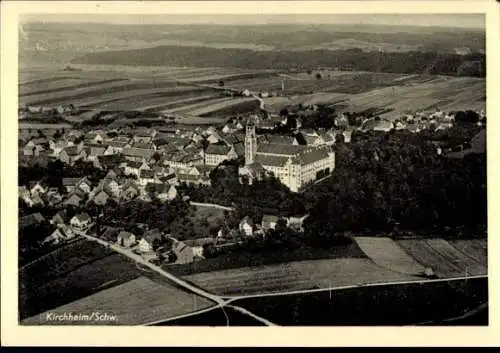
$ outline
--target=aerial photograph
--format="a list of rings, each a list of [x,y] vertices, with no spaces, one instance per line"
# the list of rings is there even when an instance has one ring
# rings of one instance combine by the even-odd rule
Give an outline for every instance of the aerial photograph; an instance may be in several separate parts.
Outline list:
[[[486,129],[486,27],[484,14],[282,14],[267,15],[95,14],[29,14],[19,18],[18,91],[18,321],[20,325],[113,326],[488,326],[488,291]]]

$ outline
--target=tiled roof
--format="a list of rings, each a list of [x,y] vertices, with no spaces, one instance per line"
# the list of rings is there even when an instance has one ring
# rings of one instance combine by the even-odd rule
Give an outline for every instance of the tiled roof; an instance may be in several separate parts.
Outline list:
[[[118,235],[118,239],[119,238],[124,240],[129,239],[134,236],[132,233],[124,231],[120,231]]]
[[[142,162],[130,161],[126,163],[129,168],[137,169],[141,167],[142,166]]]
[[[295,164],[306,165],[329,157],[329,152],[328,148],[313,148],[305,151],[296,156],[292,159],[292,163]]]
[[[257,152],[259,154],[269,154],[287,156],[292,156],[297,154],[301,152],[304,148],[303,146],[276,144],[266,143],[268,144],[262,144],[258,145]]]
[[[96,156],[103,156],[105,151],[106,151],[106,147],[104,146],[100,146],[102,147],[90,147],[90,151],[89,155]]]
[[[106,141],[106,144],[109,146],[117,148],[124,148],[127,144],[127,142],[115,141]]]
[[[70,146],[72,147],[67,147],[64,149],[62,150],[64,151],[70,156],[75,156],[79,154],[76,146]]]
[[[295,139],[291,136],[275,135],[265,135],[265,139],[268,143],[277,144],[283,144],[288,145],[293,144],[294,140]]]
[[[89,215],[85,212],[83,212],[77,215],[75,215],[76,219],[80,221],[81,222],[90,221],[91,219]]]
[[[170,188],[170,185],[165,183],[150,183],[152,182],[148,183],[147,184],[145,188],[145,189],[154,193],[155,193],[159,194],[168,192]]]
[[[147,149],[154,149],[152,143],[134,143],[132,147],[134,148]]]
[[[262,221],[262,223],[264,223],[277,222],[278,218],[277,216],[271,215],[264,215]]]
[[[223,155],[227,155],[230,151],[231,149],[232,148],[226,145],[225,145],[212,144],[208,146],[205,153],[208,154]]]
[[[45,219],[38,211],[37,213],[31,214],[23,217],[19,220],[20,226],[20,228],[22,228],[34,225],[42,222],[46,220]]]
[[[195,168],[202,174],[207,174],[209,173],[216,168],[215,166],[205,165],[196,165]]]
[[[195,175],[179,173],[177,176],[180,181],[209,181],[210,179],[211,178],[201,175]]]
[[[284,167],[285,166],[290,157],[286,156],[261,155],[257,154],[255,157],[255,163],[262,164],[260,165],[265,166]]]
[[[75,186],[78,182],[81,179],[79,178],[63,178],[62,181],[63,186]]]
[[[154,172],[151,170],[141,170],[140,174],[140,178],[145,178],[150,179],[154,178]]]
[[[156,152],[152,149],[148,149],[130,148],[124,148],[122,152],[123,155],[133,157],[140,157],[149,158]]]

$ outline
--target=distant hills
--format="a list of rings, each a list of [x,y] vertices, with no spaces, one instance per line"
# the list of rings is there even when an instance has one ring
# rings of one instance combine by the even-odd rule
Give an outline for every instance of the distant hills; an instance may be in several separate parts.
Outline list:
[[[127,50],[108,51],[91,53],[72,59],[71,64],[102,65],[172,66],[215,67],[225,67],[249,69],[283,69],[298,68],[305,69],[323,67],[337,68],[344,70],[353,70],[413,74],[432,74],[485,77],[485,55],[481,53],[475,53],[464,55],[445,53],[412,51],[408,52],[366,52],[357,48],[345,50],[327,50],[323,49],[306,51],[258,51],[246,49],[221,49],[202,47],[159,46],[150,48]]]
[[[267,68],[304,68],[325,67],[382,72],[409,73],[429,73],[455,75],[485,76],[485,30],[438,27],[328,24],[268,24],[256,25],[172,24],[127,25],[96,23],[58,23],[26,22],[20,28],[19,59],[21,64],[28,67],[40,62],[56,65],[71,63],[99,64],[192,66],[201,67],[215,66],[258,69]]]

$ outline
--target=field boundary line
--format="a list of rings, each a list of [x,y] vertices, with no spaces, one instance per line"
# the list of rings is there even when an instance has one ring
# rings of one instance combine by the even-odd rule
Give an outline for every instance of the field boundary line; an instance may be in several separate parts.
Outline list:
[[[299,290],[284,292],[277,292],[254,294],[250,294],[242,296],[220,296],[223,298],[227,299],[226,305],[235,301],[250,298],[254,298],[271,296],[290,295],[310,293],[320,292],[324,292],[332,290],[339,290],[356,288],[363,287],[372,287],[392,285],[417,284],[418,283],[423,284],[441,282],[449,282],[472,279],[488,278],[488,275],[477,275],[473,276],[467,276],[447,278],[434,279],[430,279],[410,281],[398,281],[388,282],[370,283],[335,287],[331,287],[315,289]]]

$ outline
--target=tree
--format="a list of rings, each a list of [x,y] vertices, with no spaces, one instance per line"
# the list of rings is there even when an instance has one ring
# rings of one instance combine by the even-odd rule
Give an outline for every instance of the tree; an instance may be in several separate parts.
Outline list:
[[[53,138],[55,139],[59,139],[62,135],[62,134],[58,128],[54,134],[53,133]]]
[[[223,80],[220,80],[218,83],[219,87],[224,87],[225,84]]]
[[[289,115],[289,110],[285,107],[281,109],[279,114],[281,115],[279,116],[285,117]]]
[[[319,80],[322,79],[322,75],[320,73],[316,73],[315,77],[317,77],[315,78]]]
[[[308,69],[310,70],[307,70],[307,74],[309,75],[312,75],[312,70]]]
[[[160,161],[161,157],[161,156],[159,152],[155,152],[152,156],[151,158],[156,162]]]

